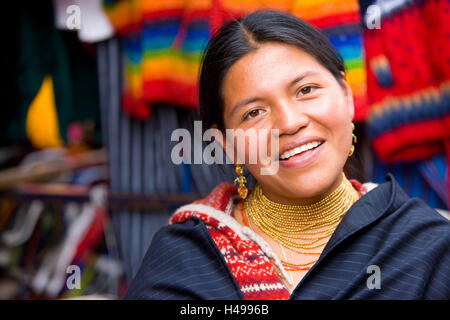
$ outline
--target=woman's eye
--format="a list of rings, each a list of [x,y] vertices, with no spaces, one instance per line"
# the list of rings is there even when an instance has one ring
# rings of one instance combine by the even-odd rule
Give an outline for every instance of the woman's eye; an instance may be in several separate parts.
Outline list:
[[[298,93],[297,96],[300,96],[309,94],[317,88],[317,86],[308,86],[301,88]]]
[[[249,112],[244,116],[244,120],[249,120],[247,119],[253,118],[257,116],[261,113],[262,110],[260,109],[254,109]]]

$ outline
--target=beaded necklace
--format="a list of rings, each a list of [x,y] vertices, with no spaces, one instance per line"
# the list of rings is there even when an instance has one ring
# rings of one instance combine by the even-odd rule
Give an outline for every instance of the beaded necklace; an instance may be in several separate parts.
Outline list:
[[[301,271],[308,270],[317,260],[320,253],[313,250],[324,246],[349,208],[358,200],[360,196],[343,172],[343,178],[339,187],[320,201],[309,205],[289,205],[277,203],[270,200],[263,194],[262,189],[258,183],[246,200],[241,202],[241,208],[244,225],[249,226],[246,215],[267,235],[278,243],[284,256],[283,265],[287,271]],[[288,263],[283,247],[297,253],[308,255],[316,256],[314,260],[306,263],[298,264]]]

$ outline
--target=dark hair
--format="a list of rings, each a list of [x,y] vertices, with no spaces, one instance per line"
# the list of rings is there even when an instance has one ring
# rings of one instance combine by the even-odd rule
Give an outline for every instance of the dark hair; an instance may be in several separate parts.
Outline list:
[[[199,81],[199,95],[200,113],[205,130],[216,123],[219,130],[224,130],[223,114],[224,110],[222,88],[223,79],[230,68],[234,63],[245,55],[258,48],[260,44],[267,42],[276,42],[288,44],[298,47],[308,53],[332,73],[338,81],[342,79],[341,72],[345,72],[343,60],[339,53],[326,37],[320,31],[301,19],[287,12],[272,10],[266,10],[252,13],[240,19],[230,21],[222,26],[209,42],[204,52]]]

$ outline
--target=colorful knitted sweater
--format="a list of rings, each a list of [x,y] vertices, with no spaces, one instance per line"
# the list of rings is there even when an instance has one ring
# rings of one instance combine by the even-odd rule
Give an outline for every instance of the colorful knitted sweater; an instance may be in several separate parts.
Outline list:
[[[450,0],[402,0],[391,2],[380,0],[360,0],[360,7],[366,28],[363,33],[366,56],[369,112],[367,120],[368,133],[377,156],[385,163],[403,161],[425,160],[433,156],[446,153],[447,164],[446,185],[448,202],[450,199],[450,116],[450,22]]]
[[[248,228],[239,224],[233,217],[233,209],[235,201],[239,199],[235,185],[223,181],[205,198],[179,208],[169,220],[169,224],[182,223],[194,217],[204,221],[209,232],[223,256],[238,284],[246,300],[289,300],[290,294],[280,277],[289,279],[279,259],[265,240]],[[363,185],[355,180],[350,180],[355,189],[363,196],[371,185]]]
[[[226,21],[243,16],[259,9],[276,9],[290,12],[302,18],[323,31],[343,57],[347,72],[346,77],[353,91],[356,109],[355,121],[362,120],[366,117],[366,77],[363,56],[361,21],[357,0],[208,0],[104,0],[104,8],[122,42],[124,58],[124,78],[123,107],[132,116],[145,119],[151,115],[151,103],[162,102],[190,108],[197,108],[197,81],[202,53],[211,35]]]
[[[377,155],[385,162],[420,160],[445,152],[447,143],[447,153],[450,154],[450,22],[450,1],[428,0],[404,0],[392,2],[360,0],[360,7],[365,18],[364,41],[366,56],[369,107],[368,124],[369,134]],[[370,18],[371,9],[376,11],[379,26],[375,26]]]

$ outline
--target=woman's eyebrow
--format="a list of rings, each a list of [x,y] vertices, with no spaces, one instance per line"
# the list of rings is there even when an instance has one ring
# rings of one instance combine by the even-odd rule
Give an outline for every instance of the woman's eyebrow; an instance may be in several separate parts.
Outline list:
[[[255,97],[251,98],[241,101],[238,102],[234,105],[229,114],[231,116],[237,109],[250,103],[265,100],[262,98],[258,97]]]
[[[320,73],[310,70],[312,71],[307,71],[301,74],[290,82],[289,81],[288,87],[292,87],[293,86],[305,78],[312,76],[320,76]]]

